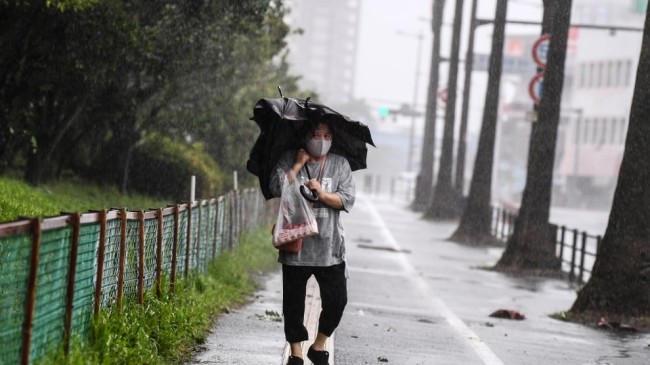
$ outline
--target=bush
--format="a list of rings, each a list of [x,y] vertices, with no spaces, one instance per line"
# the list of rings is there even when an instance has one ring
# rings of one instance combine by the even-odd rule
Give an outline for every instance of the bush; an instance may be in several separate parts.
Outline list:
[[[218,196],[224,187],[224,177],[217,163],[205,150],[204,145],[197,143],[191,145],[174,141],[167,137],[156,134],[151,134],[144,138],[134,151],[129,179],[131,188],[138,192],[149,195],[172,198],[182,202],[190,199],[190,182],[192,174],[196,176],[196,197],[202,197]]]

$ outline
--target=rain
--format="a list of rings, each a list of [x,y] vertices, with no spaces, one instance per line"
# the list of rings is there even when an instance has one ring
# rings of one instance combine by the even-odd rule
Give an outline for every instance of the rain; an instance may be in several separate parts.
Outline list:
[[[39,317],[39,280],[48,283],[54,276],[29,271],[29,254],[46,231],[76,225],[62,236],[62,248],[90,222],[104,225],[92,238],[95,256],[85,260],[96,266],[110,255],[117,265],[118,249],[103,256],[103,240],[117,244],[121,226],[123,241],[142,244],[126,251],[127,266],[141,273],[128,284],[141,304],[147,299],[143,287],[160,292],[161,274],[203,274],[201,255],[217,257],[217,243],[234,251],[237,241],[263,228],[267,246],[275,245],[272,269],[254,270],[255,290],[244,300],[220,309],[210,329],[180,357],[188,364],[569,364],[646,364],[650,356],[650,233],[650,194],[647,133],[650,62],[650,30],[646,35],[648,0],[332,0],[169,1],[162,3],[93,0],[0,1],[0,145],[1,210],[9,211],[9,182],[44,189],[59,181],[96,185],[125,194],[140,194],[167,202],[167,206],[133,208],[127,224],[126,208],[107,205],[102,219],[97,206],[75,218],[63,209],[0,215],[0,281],[11,282],[1,294],[20,298],[0,306],[8,315],[0,316],[10,346],[0,352],[0,363],[32,363],[47,353],[47,335],[69,348],[69,325],[78,325],[70,298],[61,309],[61,335],[30,334]],[[158,236],[160,242],[187,240],[181,263],[165,248],[150,251],[164,261],[147,273],[143,272],[154,258],[143,253]],[[296,315],[288,316],[289,289],[304,296],[304,339],[293,341]],[[121,276],[98,294],[101,310],[122,307]],[[302,211],[298,215],[285,203],[291,185]],[[83,258],[73,242],[61,263]],[[293,281],[296,266],[310,268],[304,282]],[[280,234],[296,246],[285,252],[275,239]],[[324,225],[305,234],[301,218]],[[101,289],[99,271],[82,279]],[[308,150],[308,138],[319,139],[318,153]],[[344,313],[331,324],[337,304]],[[66,293],[77,299],[73,282]],[[290,287],[306,284],[306,294]],[[282,219],[295,213],[290,225]]]

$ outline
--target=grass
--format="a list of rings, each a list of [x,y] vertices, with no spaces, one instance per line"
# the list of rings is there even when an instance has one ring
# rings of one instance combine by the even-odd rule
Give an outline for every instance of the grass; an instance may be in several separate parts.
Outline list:
[[[72,181],[57,182],[38,187],[33,187],[17,179],[0,176],[0,222],[14,221],[22,217],[52,216],[58,215],[62,212],[73,212],[77,211],[84,212],[91,210],[99,210],[103,208],[120,208],[125,207],[131,210],[147,209],[161,207],[171,203],[171,201],[143,196],[122,194],[115,187],[99,186]]]
[[[234,252],[225,252],[210,265],[207,274],[193,276],[179,286],[176,295],[167,292],[159,299],[149,292],[142,307],[135,302],[127,302],[121,315],[114,311],[103,311],[92,323],[90,333],[86,342],[76,338],[69,354],[66,358],[60,348],[38,363],[42,365],[65,364],[75,365],[96,364],[178,364],[191,359],[192,352],[198,344],[203,342],[216,317],[229,307],[243,304],[256,289],[255,273],[269,270],[276,267],[276,251],[269,242],[268,230],[262,229],[254,233],[244,235]]]
[[[639,316],[635,317],[615,315],[609,316],[597,311],[575,312],[567,311],[555,313],[549,317],[559,320],[584,325],[593,328],[599,328],[621,334],[630,333],[639,333],[650,334],[650,316]],[[598,326],[598,322],[604,322],[603,326]]]

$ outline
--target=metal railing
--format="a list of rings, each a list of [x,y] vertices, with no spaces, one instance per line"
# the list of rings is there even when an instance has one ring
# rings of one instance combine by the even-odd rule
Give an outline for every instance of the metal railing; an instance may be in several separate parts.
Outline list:
[[[153,290],[159,296],[163,286],[173,292],[180,277],[187,278],[190,273],[206,272],[209,263],[225,250],[233,250],[241,233],[271,222],[277,214],[272,203],[267,204],[257,188],[240,191],[234,191],[216,198],[175,205],[148,211],[106,210],[82,214],[74,213],[44,219],[38,218],[0,224],[0,344],[0,364],[27,364],[43,355],[49,349],[63,345],[67,353],[71,335],[85,336],[89,328],[91,317],[103,309],[112,308],[121,312],[125,297],[135,299],[143,305],[145,291]]]
[[[561,267],[562,271],[567,273],[570,281],[581,284],[585,283],[591,273],[602,238],[600,235],[592,235],[587,232],[576,229],[570,229],[563,225],[559,226],[555,224],[549,223],[549,227],[555,234],[556,257],[561,260]],[[515,211],[499,207],[493,207],[492,224],[492,235],[496,238],[505,242],[509,239],[513,232],[517,214]]]

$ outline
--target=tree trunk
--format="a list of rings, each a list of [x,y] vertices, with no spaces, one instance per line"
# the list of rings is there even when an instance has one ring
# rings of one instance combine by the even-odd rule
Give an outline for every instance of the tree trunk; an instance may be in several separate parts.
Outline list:
[[[485,103],[477,153],[466,207],[463,212],[459,226],[449,240],[473,244],[492,243],[491,226],[492,220],[491,193],[492,175],[500,90],[500,82],[502,71],[502,66],[506,16],[507,12],[507,0],[498,0],[496,7],[495,21],[489,67],[488,90]]]
[[[455,117],[458,69],[460,48],[460,40],[462,21],[463,0],[456,0],[456,3],[453,26],[452,42],[447,90],[447,101],[445,109],[445,121],[443,135],[442,148],[437,182],[431,204],[427,209],[425,213],[425,218],[442,219],[453,219],[458,217],[459,207],[455,189],[452,185],[452,167]]]
[[[476,16],[478,0],[472,0],[472,5],[470,19],[470,28],[465,60],[464,84],[459,133],[456,162],[455,185],[458,196],[463,197],[464,192],[466,149],[467,129],[469,109],[471,82],[473,69],[474,47],[474,38],[476,26]],[[499,21],[495,18],[495,23]]]
[[[563,86],[567,39],[569,27],[572,1],[557,0],[545,2],[545,12],[554,6],[552,21],[551,39],[544,81],[544,93],[539,109],[538,121],[532,126],[526,183],[523,194],[522,203],[513,233],[501,258],[496,265],[497,269],[512,270],[560,270],[561,261],[555,256],[555,238],[549,224],[550,207],[552,190],[554,161],[560,112],[561,98]]]
[[[650,21],[649,10],[645,20],[643,39],[629,121],[629,126],[624,153],[607,228],[599,249],[590,279],[580,292],[571,309],[572,312],[594,311],[600,315],[643,316],[650,315],[650,291],[647,286],[650,279],[650,158],[650,145],[649,141],[650,133],[650,104],[647,102],[650,98]]]
[[[420,171],[416,179],[416,184],[414,200],[411,206],[414,211],[422,211],[430,204],[433,187],[433,181],[434,159],[436,132],[437,106],[437,92],[439,81],[440,48],[441,38],[441,29],[442,25],[445,0],[434,0],[432,13],[432,24],[433,40],[429,82],[428,87],[426,113],[421,155],[421,162]]]

